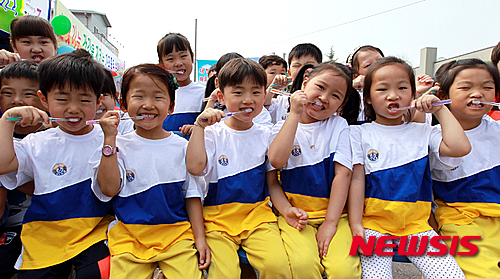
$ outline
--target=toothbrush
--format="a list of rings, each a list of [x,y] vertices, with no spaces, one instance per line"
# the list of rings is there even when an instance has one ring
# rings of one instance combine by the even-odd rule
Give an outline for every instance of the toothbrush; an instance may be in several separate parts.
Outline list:
[[[253,109],[249,108],[241,111],[228,113],[227,112],[226,117],[229,117],[237,114],[248,113],[253,111]],[[206,119],[202,119],[201,122],[205,122],[209,120]]]
[[[74,122],[78,122],[79,120],[79,118],[55,118],[49,117],[49,121],[63,121]],[[7,121],[21,121],[22,119],[22,117],[11,117],[7,118]],[[39,122],[44,122],[44,120],[42,119],[40,119]]]
[[[491,105],[500,107],[500,103],[490,102],[477,100],[473,100],[472,103],[473,104],[480,104]]]
[[[180,71],[166,70],[168,72],[174,74],[174,73],[177,74],[184,74],[184,71]]]
[[[270,88],[270,92],[276,94],[290,97],[293,94],[286,92],[277,90],[272,88],[271,90]],[[318,102],[315,102],[311,100],[308,100],[309,103],[315,104],[319,106],[322,106],[322,103]]]
[[[138,116],[134,117],[124,117],[119,119],[122,120],[133,120],[131,119],[141,120],[145,118],[142,116]],[[86,121],[87,126],[88,125],[93,124],[98,124],[100,123],[99,119],[95,119],[97,120],[90,120]]]
[[[287,77],[287,82],[286,86],[288,86],[292,80],[292,79],[291,77]],[[271,85],[268,87],[272,87],[271,88],[279,85],[279,83],[275,83]]]
[[[440,101],[432,102],[431,105],[434,106],[442,105],[451,103],[453,101],[451,100],[442,100],[444,101]],[[416,104],[415,106],[410,106],[398,108],[392,108],[391,111],[396,111],[405,110],[409,109],[416,108]]]

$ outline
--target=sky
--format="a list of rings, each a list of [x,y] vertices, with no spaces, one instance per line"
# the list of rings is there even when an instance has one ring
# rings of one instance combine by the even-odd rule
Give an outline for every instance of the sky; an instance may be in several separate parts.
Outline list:
[[[140,1],[122,0],[59,0],[69,9],[82,9],[98,11],[106,14],[112,26],[108,29],[109,39],[120,51],[119,58],[125,62],[126,68],[142,63],[158,63],[156,48],[157,42],[168,32],[177,32],[186,35],[195,51],[195,18],[197,22],[196,56],[200,60],[216,60],[225,53],[237,52],[246,57],[258,57],[274,53],[287,59],[289,51],[296,45],[302,43],[314,43],[327,55],[332,47],[339,62],[345,63],[346,58],[356,46],[369,44],[380,48],[386,56],[392,55],[405,59],[414,67],[420,66],[420,50],[425,47],[437,47],[437,58],[449,58],[496,45],[500,40],[500,1],[496,0],[379,0],[335,1],[331,0],[299,1],[269,1],[253,0],[249,2],[240,1],[194,0],[189,1],[155,0]]]

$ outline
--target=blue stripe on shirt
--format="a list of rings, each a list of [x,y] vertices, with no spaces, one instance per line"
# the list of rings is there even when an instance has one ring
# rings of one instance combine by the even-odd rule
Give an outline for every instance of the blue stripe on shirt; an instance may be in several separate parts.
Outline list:
[[[365,197],[391,201],[411,202],[422,201],[432,201],[432,184],[429,160],[429,155],[422,158],[400,166],[392,168],[376,171],[366,175],[366,184]]]
[[[101,202],[94,194],[91,188],[91,182],[90,178],[79,183],[63,188],[51,193],[40,195],[33,195],[31,204],[25,214],[24,223],[36,221],[57,221],[75,218],[81,218],[104,217],[111,207],[110,203]]]
[[[499,184],[500,180],[500,165],[491,169],[483,171],[473,175],[453,181],[445,182],[433,181],[436,197],[448,203],[460,202],[500,203],[500,188]]]
[[[167,131],[179,131],[179,128],[186,124],[193,125],[196,119],[199,114],[199,112],[195,112],[193,113],[177,113],[169,115],[167,117],[163,123],[163,129]]]
[[[145,191],[126,197],[117,196],[113,202],[115,211],[119,220],[126,224],[140,224],[145,225],[172,224],[184,221],[188,221],[182,189],[183,181],[178,182],[165,183],[154,186]]]
[[[281,175],[282,185],[285,192],[321,198],[330,198],[331,187],[334,177],[334,164],[333,160],[335,153],[331,153],[329,157],[318,163],[311,165],[303,166],[281,171]]]
[[[226,204],[235,202],[242,203],[255,203],[263,201],[267,195],[266,191],[267,187],[265,179],[265,174],[266,168],[264,163],[254,168],[225,178],[219,179],[217,183],[210,183],[208,193],[204,202],[204,206],[212,206]]]

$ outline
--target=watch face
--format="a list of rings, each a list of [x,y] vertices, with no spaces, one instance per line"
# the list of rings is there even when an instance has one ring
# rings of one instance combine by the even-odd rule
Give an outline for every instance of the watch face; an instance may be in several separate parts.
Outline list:
[[[112,154],[112,148],[109,146],[104,146],[102,150],[102,153],[106,156],[108,156]]]

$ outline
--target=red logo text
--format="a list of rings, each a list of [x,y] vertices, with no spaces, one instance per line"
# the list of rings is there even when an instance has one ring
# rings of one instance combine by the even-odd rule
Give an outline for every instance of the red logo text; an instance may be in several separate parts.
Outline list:
[[[391,256],[395,254],[395,252],[390,252],[382,251],[386,248],[394,248],[398,245],[394,243],[386,243],[386,240],[395,240],[400,239],[399,246],[397,251],[399,255],[406,256],[416,256],[425,254],[432,256],[438,256],[445,255],[448,251],[450,255],[458,255],[463,256],[470,255],[474,255],[479,251],[476,245],[468,241],[481,239],[481,236],[465,236],[461,238],[458,236],[432,236],[429,241],[429,236],[424,236],[420,237],[420,243],[418,236],[382,236],[377,239],[376,236],[372,236],[368,237],[368,243],[366,243],[361,236],[354,236],[349,255],[356,255],[358,249],[362,251],[364,255],[371,255],[374,253],[380,256]],[[458,245],[470,250],[466,252],[457,252]],[[426,248],[428,244],[438,250],[436,251],[432,251],[426,252]],[[450,248],[439,240],[451,240]]]

